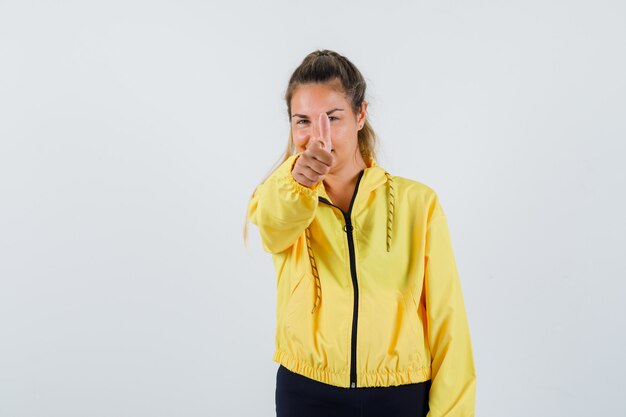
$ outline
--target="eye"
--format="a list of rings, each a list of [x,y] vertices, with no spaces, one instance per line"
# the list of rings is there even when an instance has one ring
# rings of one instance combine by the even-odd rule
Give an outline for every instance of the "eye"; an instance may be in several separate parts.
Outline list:
[[[301,122],[305,122],[305,123],[309,121],[305,119],[301,119],[297,121],[296,124],[301,124]],[[340,120],[338,119],[340,118],[333,116],[329,116],[329,120],[332,121],[332,119]]]

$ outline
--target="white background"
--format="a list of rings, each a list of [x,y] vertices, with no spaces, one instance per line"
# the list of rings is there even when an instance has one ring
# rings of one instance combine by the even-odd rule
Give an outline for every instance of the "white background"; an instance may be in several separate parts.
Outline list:
[[[625,329],[626,169],[626,5],[620,1],[403,1],[233,2],[221,5],[198,1],[0,1],[0,417],[169,416],[273,416],[276,363],[271,360],[274,347],[275,275],[270,255],[262,251],[256,227],[249,225],[249,247],[243,247],[242,231],[247,201],[254,187],[277,162],[286,145],[289,125],[283,96],[290,74],[311,50],[329,48],[349,57],[368,81],[369,117],[382,142],[378,163],[393,174],[421,181],[438,191],[447,214],[465,298],[477,369],[477,416],[623,416]]]

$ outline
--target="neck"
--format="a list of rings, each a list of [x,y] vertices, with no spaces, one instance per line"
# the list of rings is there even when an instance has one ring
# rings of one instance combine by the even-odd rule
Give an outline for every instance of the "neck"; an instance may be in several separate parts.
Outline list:
[[[341,190],[356,183],[358,175],[363,169],[367,168],[367,166],[360,153],[361,152],[357,152],[356,158],[349,161],[343,164],[335,166],[332,172],[329,172],[325,177],[323,181],[326,189],[333,191]]]

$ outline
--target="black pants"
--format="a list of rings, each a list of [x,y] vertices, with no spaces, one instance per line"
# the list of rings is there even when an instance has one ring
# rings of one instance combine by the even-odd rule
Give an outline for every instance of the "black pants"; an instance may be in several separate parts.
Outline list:
[[[429,392],[431,381],[387,387],[370,387],[344,388],[322,383],[291,371],[282,365],[277,370],[275,398],[277,417],[425,417],[429,409],[428,404]]]

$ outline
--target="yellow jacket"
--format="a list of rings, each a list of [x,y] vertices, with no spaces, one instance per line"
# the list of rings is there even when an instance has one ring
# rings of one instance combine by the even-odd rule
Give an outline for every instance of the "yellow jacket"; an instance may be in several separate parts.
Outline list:
[[[277,274],[276,330],[274,360],[292,371],[321,382],[347,388],[400,385],[432,379],[429,398],[429,417],[473,416],[475,405],[475,371],[469,330],[462,293],[445,214],[435,191],[423,183],[390,174],[370,158],[360,175],[347,213],[333,205],[321,181],[310,187],[303,186],[292,177],[291,170],[300,152],[288,158],[254,191],[247,208],[248,219],[258,227],[264,251],[271,253]]]

